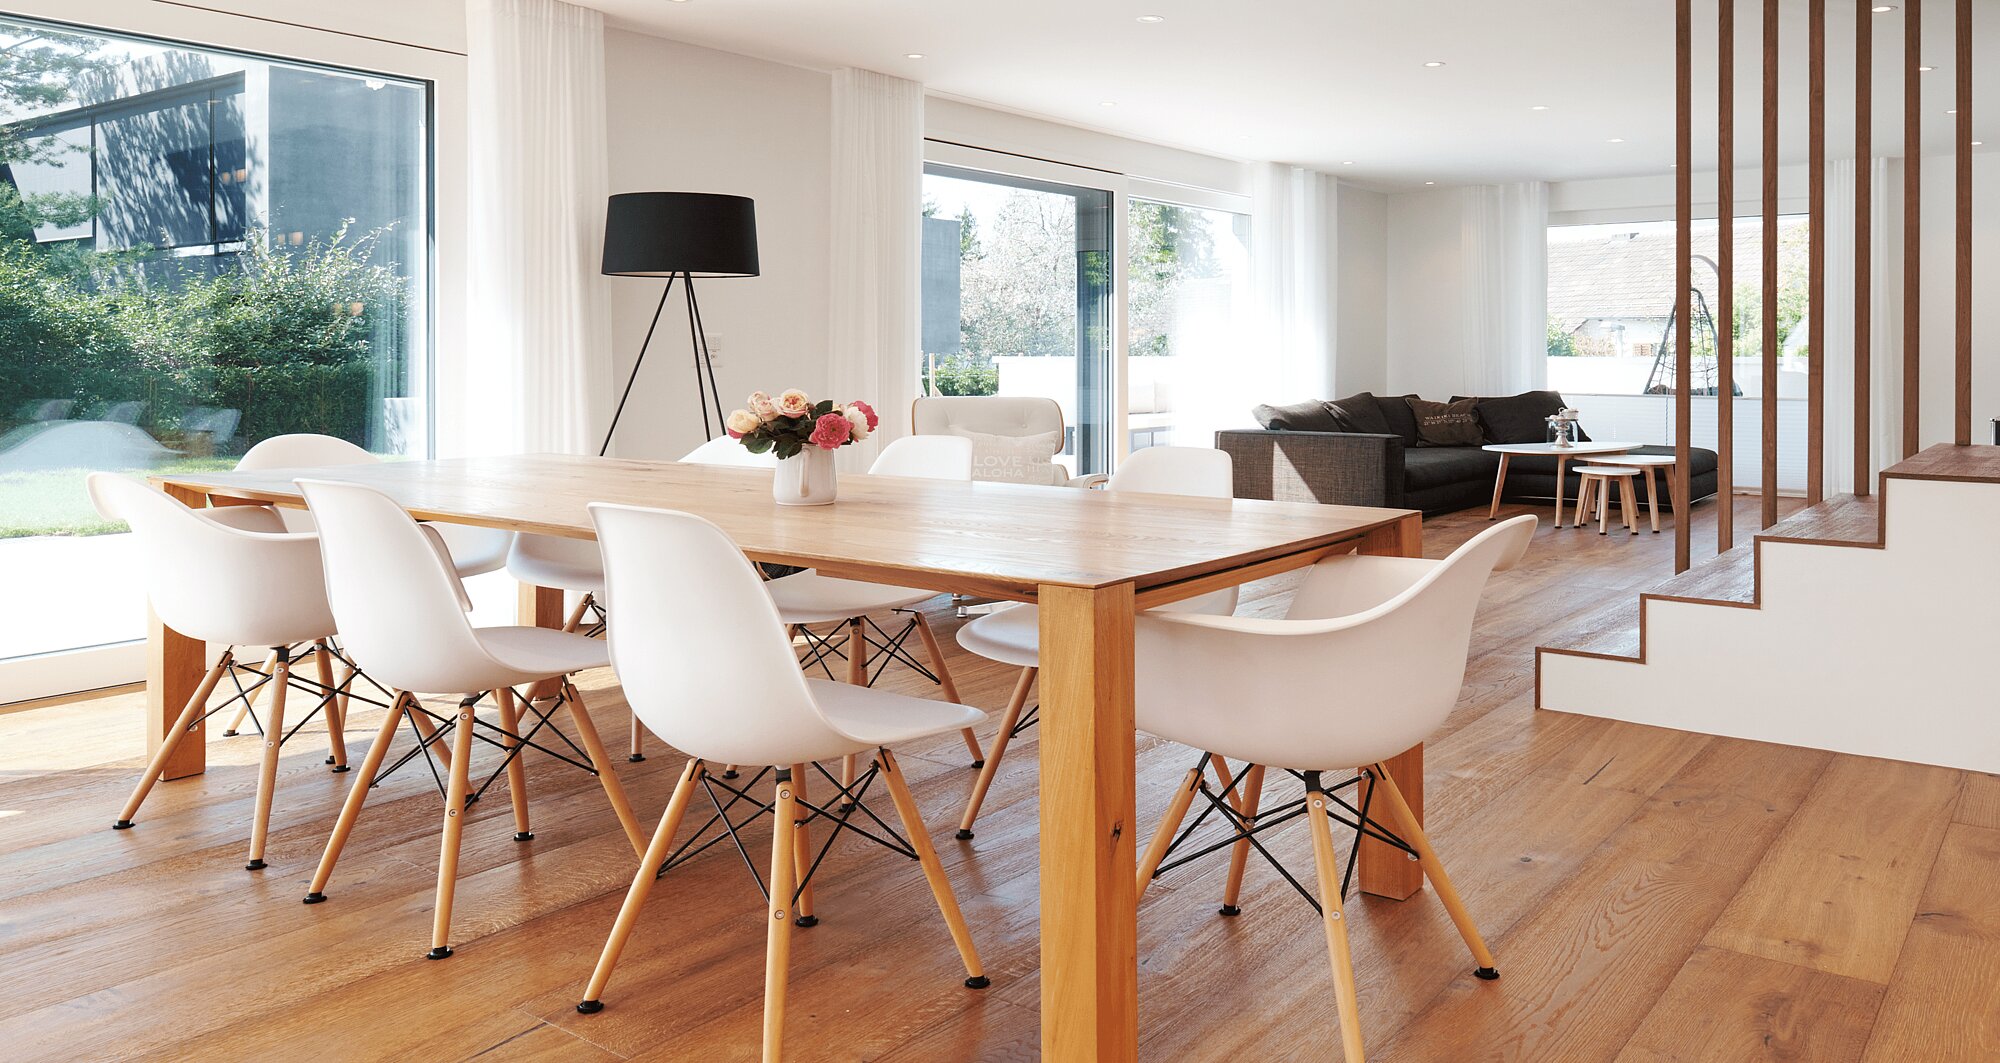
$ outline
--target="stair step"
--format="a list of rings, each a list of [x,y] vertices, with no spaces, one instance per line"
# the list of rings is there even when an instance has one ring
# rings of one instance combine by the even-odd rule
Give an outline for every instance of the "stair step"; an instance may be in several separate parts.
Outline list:
[[[1876,545],[1879,541],[1879,508],[1874,497],[1839,495],[1790,515],[1754,537],[1838,544]],[[1754,605],[1756,590],[1756,549],[1748,540],[1732,550],[1695,565],[1644,592],[1645,596],[1712,602],[1727,605]],[[1612,601],[1579,616],[1558,635],[1541,648],[1568,652],[1635,658],[1640,656],[1640,597]]]

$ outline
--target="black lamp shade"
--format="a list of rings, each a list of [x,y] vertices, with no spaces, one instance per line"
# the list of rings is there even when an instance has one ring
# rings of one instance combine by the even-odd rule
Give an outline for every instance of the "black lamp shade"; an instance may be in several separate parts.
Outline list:
[[[742,196],[688,192],[637,192],[612,195],[608,202],[601,273],[622,276],[669,276],[683,274],[704,278],[749,277],[760,275],[753,200]]]

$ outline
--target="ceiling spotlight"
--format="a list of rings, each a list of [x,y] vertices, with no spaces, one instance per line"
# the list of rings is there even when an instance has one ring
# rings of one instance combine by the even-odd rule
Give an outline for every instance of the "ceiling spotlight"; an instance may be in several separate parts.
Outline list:
[[[1983,142],[1979,141],[1972,141],[1969,145],[1974,147],[1983,146]]]
[[[1959,112],[1955,109],[1951,109],[1944,112],[1948,115],[1955,115]]]
[[[1345,160],[1340,164],[1344,166],[1349,166],[1354,165],[1354,160]]]
[[[1165,16],[1150,14],[1138,16],[1135,21],[1144,24],[1158,24],[1165,22]]]
[[[1434,61],[1426,61],[1423,66],[1427,68],[1439,68],[1447,65],[1442,61]]]
[[[914,52],[910,53],[905,53],[904,58],[912,60],[920,60],[926,58],[925,53],[919,53]],[[681,0],[681,2],[685,2],[685,0]]]
[[[1872,12],[1877,14],[1893,12],[1898,8],[1894,5],[1876,5],[1871,8]]]
[[[1427,186],[1435,186],[1436,182],[1434,181],[1426,181],[1425,184]]]
[[[1539,112],[1551,109],[1546,105],[1535,105],[1531,106],[1530,110]]]
[[[1107,108],[1115,107],[1117,105],[1115,101],[1110,101],[1100,101],[1099,106]]]
[[[1624,138],[1618,137],[1611,138],[1608,138],[1606,142],[1613,144],[1620,144],[1625,142]]]
[[[1923,65],[1918,67],[1919,72],[1929,73],[1935,70],[1935,66]]]

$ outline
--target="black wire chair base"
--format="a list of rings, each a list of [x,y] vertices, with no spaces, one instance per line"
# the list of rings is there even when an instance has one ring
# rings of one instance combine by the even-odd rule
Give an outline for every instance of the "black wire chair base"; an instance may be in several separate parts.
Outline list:
[[[892,634],[871,617],[863,616],[864,665],[868,670],[866,682],[871,688],[892,662],[899,662],[935,684],[942,682],[936,673],[913,656],[907,645],[908,639],[917,631],[918,623],[913,610],[894,610],[898,615],[911,617],[898,632]],[[809,671],[816,667],[830,680],[839,680],[829,662],[848,660],[848,645],[852,640],[849,624],[842,622],[835,633],[821,634],[804,625],[796,626],[806,641],[806,652],[800,664]]]
[[[547,704],[547,709],[538,708],[539,703],[510,688],[524,724],[532,722],[523,733],[515,733],[496,723],[480,719],[475,711],[470,711],[473,739],[505,752],[503,759],[466,797],[467,808],[476,803],[524,752],[531,748],[595,776],[600,773],[590,762],[588,753],[552,722],[555,712],[567,704],[567,695],[561,691],[539,700]],[[404,712],[421,715],[437,725],[428,739],[411,714],[406,720],[416,740],[415,747],[378,771],[369,786],[377,786],[410,762],[421,756],[442,799],[449,797],[448,782],[430,747],[448,742],[459,725],[457,712],[447,716],[434,712],[413,697],[406,700]],[[474,710],[490,691],[466,697],[459,704],[460,710]],[[536,740],[545,731],[560,740],[568,753]]]
[[[833,788],[834,796],[825,802],[813,802],[801,797],[795,803],[806,812],[793,826],[800,830],[820,821],[832,821],[833,827],[818,844],[812,860],[796,884],[792,900],[795,905],[839,836],[845,831],[914,861],[920,858],[906,837],[869,808],[864,797],[881,773],[879,761],[871,760],[869,768],[850,785],[842,786],[838,777],[816,762],[809,765]],[[669,854],[656,872],[656,879],[725,840],[731,844],[768,903],[770,889],[740,833],[748,825],[775,811],[775,802],[754,797],[754,788],[777,770],[766,766],[739,786],[705,770],[699,781],[714,811],[689,839]],[[738,819],[733,813],[740,804],[752,807]],[[855,818],[857,813],[873,825],[872,829]],[[728,795],[727,801],[717,795],[719,789]]]
[[[322,710],[333,697],[341,696],[387,709],[394,696],[355,666],[339,647],[329,640],[326,650],[329,657],[347,667],[350,674],[331,688],[299,673],[298,665],[320,651],[316,645],[296,657],[290,657],[287,670],[288,688],[318,698],[315,708],[290,728],[280,740],[280,746]],[[251,698],[275,679],[275,674],[258,666],[239,663],[233,657],[226,673],[235,691],[225,701],[209,708],[190,726],[191,730],[219,712],[241,704],[257,735],[263,736],[264,729]],[[354,692],[352,688],[356,679],[364,680],[381,695],[382,700]],[[242,677],[245,673],[257,677],[246,686]],[[224,736],[234,736],[242,732],[229,731]]]
[[[1322,903],[1260,840],[1260,835],[1309,813],[1306,796],[1248,814],[1238,810],[1239,792],[1253,765],[1246,763],[1234,773],[1228,787],[1219,793],[1211,787],[1206,771],[1212,755],[1204,751],[1197,762],[1198,793],[1208,804],[1193,820],[1182,827],[1168,847],[1153,878],[1218,851],[1246,842],[1319,913]],[[1325,811],[1328,818],[1355,833],[1347,854],[1339,888],[1342,901],[1348,896],[1362,837],[1367,836],[1416,857],[1413,847],[1368,815],[1377,780],[1365,770],[1344,781],[1321,788],[1329,803]],[[1205,837],[1193,851],[1181,852],[1197,844],[1190,841],[1206,820],[1218,814],[1224,833],[1220,838]],[[1285,769],[1287,773],[1309,789],[1308,773]],[[1359,794],[1358,806],[1341,795],[1351,787]]]

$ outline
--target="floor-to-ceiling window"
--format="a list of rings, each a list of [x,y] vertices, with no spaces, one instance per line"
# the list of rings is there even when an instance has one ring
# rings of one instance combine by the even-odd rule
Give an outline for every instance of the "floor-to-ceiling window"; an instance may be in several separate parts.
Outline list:
[[[127,535],[92,510],[83,486],[90,471],[148,474],[178,467],[226,467],[261,438],[299,431],[339,436],[385,456],[429,451],[430,87],[427,83],[0,17],[0,579],[13,603],[0,619],[0,668],[46,654],[132,641],[143,636],[144,610]]]
[[[1232,393],[1224,383],[1229,374],[1241,371],[1247,322],[1251,317],[1249,278],[1250,216],[1245,213],[1135,197],[1129,199],[1126,214],[1128,355],[1126,388],[1128,433],[1132,449],[1161,444],[1212,446],[1216,428],[1241,426],[1247,412],[1214,410],[1207,397]]]

